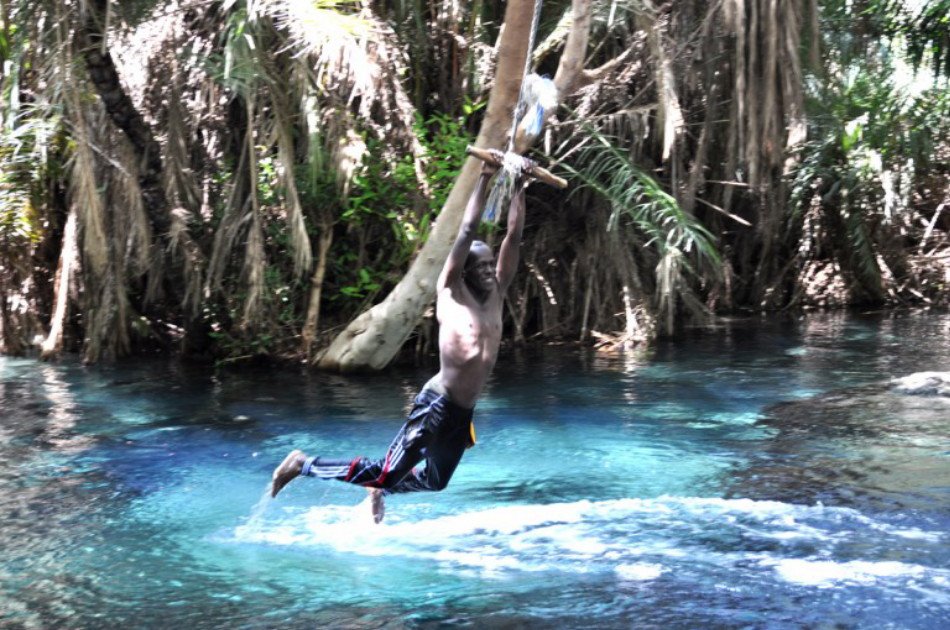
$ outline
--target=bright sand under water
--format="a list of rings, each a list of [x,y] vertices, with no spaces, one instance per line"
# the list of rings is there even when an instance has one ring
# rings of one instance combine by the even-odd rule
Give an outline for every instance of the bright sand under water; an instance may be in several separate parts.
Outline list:
[[[362,378],[271,370],[217,371],[185,368],[169,362],[137,361],[104,368],[0,357],[0,628],[198,628],[605,627],[815,627],[946,628],[950,612],[950,400],[881,394],[887,378],[950,368],[950,315],[922,314],[887,316],[828,315],[768,322],[732,321],[627,357],[601,357],[569,347],[504,353],[476,414],[479,444],[467,452],[447,491],[389,498],[385,523],[373,525],[363,490],[340,483],[298,478],[274,502],[263,496],[273,467],[294,447],[325,455],[382,455],[400,425],[408,402],[432,370],[415,369]]]

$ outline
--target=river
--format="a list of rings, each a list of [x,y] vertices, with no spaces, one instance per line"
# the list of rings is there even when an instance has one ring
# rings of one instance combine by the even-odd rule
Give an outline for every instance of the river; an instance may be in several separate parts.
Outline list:
[[[888,391],[886,380],[916,372],[950,369],[950,315],[935,313],[833,314],[796,318],[734,319],[625,356],[603,356],[566,345],[504,352],[476,413],[479,445],[468,451],[445,492],[389,497],[385,522],[374,525],[362,489],[335,482],[295,479],[275,501],[265,496],[271,470],[292,447],[331,456],[382,455],[400,425],[410,399],[432,370],[401,369],[377,376],[344,376],[271,369],[213,370],[153,359],[93,367],[0,356],[0,626],[30,628],[276,628],[595,627],[599,628],[798,627],[941,628],[950,615],[950,398],[903,396]]]

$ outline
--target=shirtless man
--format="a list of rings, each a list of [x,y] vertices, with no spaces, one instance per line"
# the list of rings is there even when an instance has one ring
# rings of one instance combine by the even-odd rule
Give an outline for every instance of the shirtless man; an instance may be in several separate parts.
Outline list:
[[[439,324],[440,371],[429,380],[415,399],[407,420],[392,443],[384,459],[372,460],[361,457],[345,460],[310,457],[298,450],[292,451],[274,471],[270,495],[275,496],[288,482],[301,475],[343,481],[364,486],[370,493],[374,520],[378,523],[383,519],[385,494],[428,490],[439,491],[446,487],[466,448],[475,445],[475,435],[472,420],[474,407],[496,361],[502,330],[502,309],[504,296],[516,272],[524,222],[524,180],[519,180],[508,211],[507,231],[496,261],[489,245],[476,239],[487,183],[495,169],[486,164],[466,207],[459,232],[438,279],[436,312]],[[524,171],[530,173],[533,163],[525,160]],[[426,463],[424,470],[414,467],[424,459]]]

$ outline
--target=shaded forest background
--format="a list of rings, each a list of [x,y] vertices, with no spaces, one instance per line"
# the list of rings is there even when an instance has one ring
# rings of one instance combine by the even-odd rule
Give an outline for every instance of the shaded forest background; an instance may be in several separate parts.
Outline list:
[[[490,95],[515,61],[502,41],[515,11],[531,13],[535,3],[493,1],[175,0],[0,0],[0,353],[80,353],[87,362],[161,350],[232,363],[265,356],[319,363],[334,340],[345,345],[367,328],[358,317],[386,296],[417,292],[423,306],[374,316],[406,319],[405,333],[378,333],[405,353],[430,353],[435,332],[429,285],[406,275],[411,263],[430,255],[424,247],[437,222],[458,212],[451,191],[466,197],[466,151],[487,119]],[[528,217],[521,269],[508,297],[507,340],[572,340],[614,348],[644,342],[711,314],[862,305],[946,306],[950,299],[950,1],[729,0],[698,2],[547,0],[542,7],[530,68],[540,74],[572,73],[560,92],[560,105],[530,154],[571,183],[565,192],[536,184],[528,190]]]

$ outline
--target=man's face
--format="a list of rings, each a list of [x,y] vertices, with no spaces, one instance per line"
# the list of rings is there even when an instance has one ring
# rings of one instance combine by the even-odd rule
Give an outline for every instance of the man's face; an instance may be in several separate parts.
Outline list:
[[[477,247],[473,246],[468,264],[466,265],[465,272],[466,279],[477,288],[483,291],[489,291],[495,287],[496,283],[496,274],[495,276],[496,262],[494,256],[490,248],[484,245]]]

